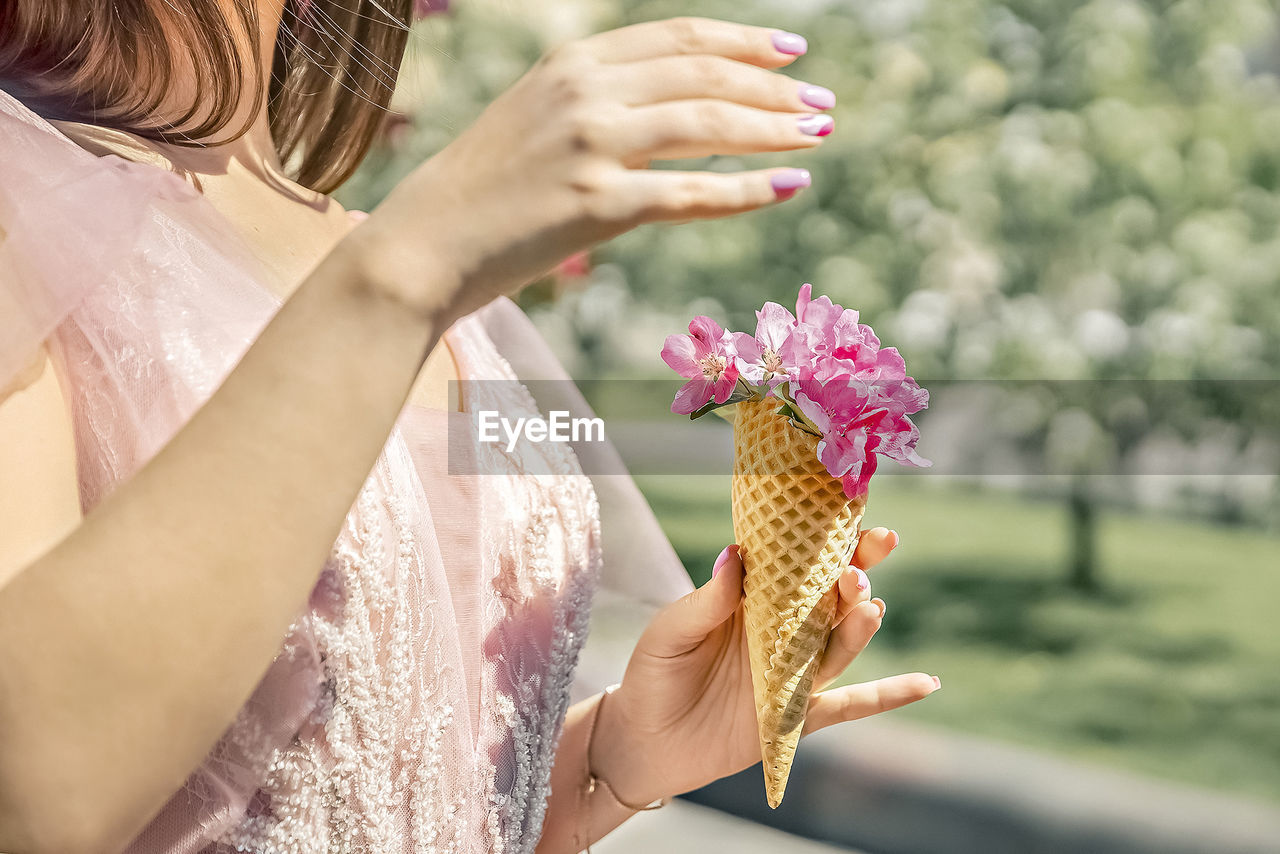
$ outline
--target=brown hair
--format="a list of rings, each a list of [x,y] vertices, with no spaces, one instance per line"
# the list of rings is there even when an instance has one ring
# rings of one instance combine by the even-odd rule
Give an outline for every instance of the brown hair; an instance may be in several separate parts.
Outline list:
[[[196,146],[226,129],[236,115],[247,79],[255,80],[250,116],[229,138],[245,134],[266,97],[272,137],[280,158],[299,183],[327,194],[349,177],[368,151],[385,118],[405,48],[413,0],[287,0],[277,38],[269,87],[263,87],[256,0],[1,0],[0,11],[0,85],[46,118],[90,123],[181,146]],[[156,117],[170,90],[176,67],[193,69],[198,90],[181,115],[160,123]]]

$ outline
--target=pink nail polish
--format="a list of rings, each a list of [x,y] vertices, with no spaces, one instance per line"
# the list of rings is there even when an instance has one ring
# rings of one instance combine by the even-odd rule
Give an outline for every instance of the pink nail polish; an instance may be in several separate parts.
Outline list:
[[[816,109],[826,110],[834,107],[836,102],[835,94],[830,90],[824,87],[807,84],[800,84],[800,98],[803,103]]]
[[[864,590],[868,589],[870,585],[869,578],[863,570],[859,568],[855,568],[854,570],[858,577],[858,581],[856,586],[858,590]]]
[[[712,575],[714,579],[718,573],[728,561],[735,548],[734,544],[725,547],[716,560],[713,566]]]
[[[777,197],[783,199],[789,198],[798,190],[811,185],[811,176],[808,170],[800,169],[791,169],[776,173],[769,179]]]
[[[790,32],[778,31],[772,34],[772,43],[778,52],[789,55],[796,56],[804,54],[808,50],[807,40],[802,36]]]
[[[810,115],[799,118],[798,127],[801,132],[807,135],[823,137],[831,133],[834,126],[834,119],[828,115]]]
[[[940,689],[941,687],[941,682],[938,676],[934,675],[936,676],[931,676],[935,686],[935,690]]]

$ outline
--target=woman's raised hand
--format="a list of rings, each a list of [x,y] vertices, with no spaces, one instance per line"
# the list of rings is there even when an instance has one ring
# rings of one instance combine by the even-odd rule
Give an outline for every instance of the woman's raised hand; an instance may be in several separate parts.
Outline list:
[[[621,687],[602,706],[594,740],[593,768],[626,803],[639,804],[688,791],[743,769],[761,760],[743,611],[743,566],[733,545],[720,556],[712,579],[685,597],[667,606],[654,617],[634,650]],[[862,534],[851,567],[837,582],[838,600],[835,623],[814,687],[805,725],[805,734],[836,724],[877,714],[924,698],[941,686],[939,680],[925,673],[905,674],[824,691],[853,661],[880,627],[886,603],[872,596],[867,570],[881,561],[898,545],[897,533],[878,527]]]
[[[802,37],[780,31],[701,18],[680,18],[629,26],[568,43],[550,52],[487,109],[469,129],[404,179],[356,232],[373,243],[373,280],[416,308],[459,315],[526,284],[572,253],[643,223],[721,217],[768,205],[808,185],[808,172],[786,168],[730,173],[649,170],[653,160],[815,148],[832,128],[832,119],[820,112],[834,105],[833,93],[771,70],[787,65],[806,49]],[[422,281],[442,282],[445,293],[420,293]]]

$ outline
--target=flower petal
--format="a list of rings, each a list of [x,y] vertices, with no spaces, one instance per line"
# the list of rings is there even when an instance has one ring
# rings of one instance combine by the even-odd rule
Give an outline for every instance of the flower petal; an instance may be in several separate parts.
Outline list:
[[[717,403],[725,403],[732,394],[738,380],[738,370],[735,363],[730,362],[718,380],[713,382],[714,398]]]
[[[855,471],[851,471],[841,479],[846,496],[851,499],[855,499],[866,496],[869,490],[869,482],[877,467],[876,454],[870,453],[864,463]]]
[[[697,340],[711,347],[719,344],[725,340],[726,335],[724,329],[710,317],[700,315],[695,317],[689,324],[689,333]]]
[[[773,302],[766,302],[760,311],[757,311],[758,322],[755,337],[761,345],[780,353],[783,345],[796,325],[796,318],[785,307]]]
[[[863,462],[866,437],[860,430],[846,436],[836,435],[824,436],[823,441],[819,443],[818,452],[819,459],[833,477],[842,477],[855,467]]]
[[[758,386],[765,382],[765,369],[761,363],[757,362],[749,362],[739,359],[735,364],[741,375],[748,383]],[[771,386],[775,384],[776,377],[771,377],[769,381]]]
[[[685,384],[677,393],[673,402],[672,411],[677,414],[690,414],[703,406],[711,399],[713,391],[713,385],[711,381],[699,376]]]
[[[811,388],[806,388],[802,380],[801,387],[794,392],[793,398],[800,411],[825,435],[831,432],[832,428],[831,420],[824,408],[811,396],[816,392]]]
[[[798,320],[802,320],[806,309],[811,300],[812,286],[810,283],[804,283],[801,287],[799,293],[796,306],[796,313],[795,315]]]
[[[751,362],[760,362],[763,357],[763,348],[757,339],[745,333],[735,332],[730,334],[730,339],[735,354],[739,359]]]
[[[701,375],[702,371],[697,362],[696,346],[693,338],[688,335],[671,335],[666,338],[664,346],[661,352],[661,356],[665,363],[683,377],[690,378]]]

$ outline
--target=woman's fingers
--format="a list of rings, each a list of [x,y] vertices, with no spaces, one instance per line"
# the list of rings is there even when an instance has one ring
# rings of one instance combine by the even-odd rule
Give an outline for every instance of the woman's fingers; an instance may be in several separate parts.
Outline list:
[[[924,673],[911,673],[829,690],[816,695],[811,699],[804,728],[804,735],[838,723],[859,719],[906,705],[924,698],[942,686],[937,678]]]
[[[851,569],[842,574],[838,582],[839,599],[832,628],[839,627],[854,608],[870,598],[870,581],[865,571],[877,565],[887,557],[900,541],[897,533],[881,526],[862,532],[851,561]]]
[[[631,107],[676,100],[713,98],[766,110],[803,113],[829,109],[835,105],[835,95],[825,88],[797,81],[789,76],[719,56],[701,56],[683,57],[672,56],[652,59],[619,67],[617,71],[620,98]]]
[[[815,679],[815,687],[821,689],[832,683],[855,659],[865,648],[880,627],[885,608],[883,600],[869,599],[852,606],[847,616],[832,631],[819,669]]]
[[[711,631],[734,615],[742,599],[744,571],[737,545],[729,545],[720,555],[714,565],[712,578],[699,588],[663,608],[652,620],[642,642],[648,652],[661,657],[680,655],[702,642]]]
[[[716,55],[769,68],[786,65],[808,49],[803,37],[778,30],[698,17],[681,17],[632,25],[585,38],[579,44],[598,61],[609,63],[631,62],[662,56],[685,54],[696,55]]]
[[[840,576],[837,582],[837,589],[838,597],[835,615],[832,624],[833,629],[838,628],[855,608],[871,598],[871,585],[869,577],[861,568],[851,567]]]
[[[812,113],[782,113],[711,99],[688,99],[642,106],[626,112],[613,123],[610,141],[613,152],[633,168],[646,165],[652,159],[672,159],[806,149],[817,147],[835,126],[829,115]]]
[[[624,212],[625,217],[638,222],[679,221],[720,217],[756,209],[786,198],[810,184],[809,172],[799,169],[770,169],[736,173],[721,173],[649,170],[631,170],[618,177],[626,189],[616,197],[627,199],[630,209]]]
[[[868,570],[872,568],[885,559],[900,542],[899,536],[896,532],[883,527],[877,527],[862,533],[851,562],[853,566]]]

